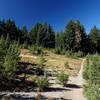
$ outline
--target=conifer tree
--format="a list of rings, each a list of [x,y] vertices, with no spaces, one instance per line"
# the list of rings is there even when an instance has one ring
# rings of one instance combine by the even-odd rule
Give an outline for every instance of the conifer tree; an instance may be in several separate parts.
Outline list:
[[[89,34],[89,36],[90,42],[92,46],[91,50],[92,48],[93,52],[98,52],[100,50],[99,47],[100,43],[99,45],[100,41],[100,31],[95,25],[91,30]]]
[[[65,29],[65,41],[66,49],[69,50],[76,52],[81,51],[82,51],[82,48],[83,44],[86,44],[82,42],[86,42],[84,40],[86,39],[86,35],[83,25],[80,25],[82,24],[78,21],[76,21],[70,20]]]
[[[0,38],[0,77],[1,81],[3,79],[8,79],[9,80],[13,78],[14,76],[14,74],[16,70],[19,59],[19,53],[18,44],[14,43],[10,43],[8,40],[10,39],[8,38],[5,39],[3,36]]]
[[[19,52],[18,45],[14,43],[15,44],[10,44],[9,49],[8,47],[7,53],[5,57],[3,65],[4,70],[3,74],[4,72],[4,77],[7,77],[9,79],[13,78],[15,75],[14,75],[18,64],[19,58]]]

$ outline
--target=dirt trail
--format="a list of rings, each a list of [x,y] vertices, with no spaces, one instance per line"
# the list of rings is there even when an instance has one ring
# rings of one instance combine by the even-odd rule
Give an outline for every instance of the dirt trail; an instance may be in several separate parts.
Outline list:
[[[46,91],[45,92],[41,92],[41,93],[44,97],[48,97],[55,98],[55,100],[86,100],[83,95],[83,87],[84,81],[82,75],[83,71],[83,67],[85,59],[82,60],[82,61],[80,70],[77,76],[70,77],[69,80],[68,85],[67,83],[66,87],[62,87],[61,85],[57,83],[57,78],[55,77],[49,77],[49,83],[51,84],[50,88]],[[37,93],[35,92],[26,92],[28,93],[22,92],[14,92],[16,93],[11,93],[12,94],[17,94],[24,95],[26,97],[33,97],[37,95]],[[11,94],[9,93],[7,93],[7,94]],[[26,99],[29,100],[31,99]]]
[[[64,98],[66,100],[85,100],[84,96],[83,95],[83,87],[84,81],[82,75],[83,69],[83,65],[85,60],[84,58],[81,64],[81,68],[77,76],[71,77],[70,76],[69,81],[66,87],[62,87],[61,85],[57,84],[56,84],[55,80],[56,82],[56,78],[51,81],[51,83],[54,83],[51,87],[56,90],[52,92],[47,92],[43,93],[43,95],[56,98]]]
[[[84,58],[81,64],[81,68],[78,74],[78,76],[74,77],[70,77],[70,81],[68,82],[71,84],[75,84],[72,86],[77,86],[75,88],[71,89],[71,91],[66,92],[68,93],[63,94],[65,98],[73,100],[84,100],[85,99],[83,95],[83,87],[84,81],[82,76],[83,70],[83,65],[85,60]]]

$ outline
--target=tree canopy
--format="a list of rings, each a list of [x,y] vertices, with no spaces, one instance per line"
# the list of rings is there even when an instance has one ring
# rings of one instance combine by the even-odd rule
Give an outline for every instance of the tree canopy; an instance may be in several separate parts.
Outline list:
[[[95,26],[93,27],[89,33],[88,35],[85,31],[84,25],[81,24],[80,21],[76,20],[70,20],[65,27],[65,28],[66,29],[61,32],[55,32],[50,24],[44,23],[38,23],[34,25],[30,31],[28,31],[26,26],[25,25],[21,28],[19,28],[16,24],[14,20],[9,19],[7,20],[1,20],[0,23],[0,36],[2,36],[7,37],[8,36],[11,41],[17,41],[21,44],[27,43],[25,44],[30,45],[34,45],[41,46],[49,48],[56,48],[56,50],[59,49],[61,51],[66,51],[68,50],[74,52],[78,52],[80,51],[85,53],[85,54],[89,53],[93,53],[97,52],[100,53],[100,30]]]

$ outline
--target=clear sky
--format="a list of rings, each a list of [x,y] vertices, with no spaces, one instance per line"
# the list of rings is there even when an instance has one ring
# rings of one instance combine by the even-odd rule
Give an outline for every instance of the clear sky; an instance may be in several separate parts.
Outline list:
[[[0,19],[6,19],[10,18],[16,21],[17,26],[21,27],[22,25],[26,25],[28,28],[29,30],[35,23],[40,22],[45,22],[50,23],[53,27],[55,31],[63,31],[65,26],[70,19],[80,20],[83,25],[85,25],[85,28],[88,33],[90,29],[92,26],[97,25],[98,28],[100,28],[100,0],[0,0]]]

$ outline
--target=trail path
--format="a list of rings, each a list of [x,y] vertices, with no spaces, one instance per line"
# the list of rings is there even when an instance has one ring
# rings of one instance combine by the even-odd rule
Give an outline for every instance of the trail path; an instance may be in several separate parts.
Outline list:
[[[51,84],[49,89],[47,91],[43,92],[40,93],[45,97],[49,97],[54,98],[57,100],[86,100],[83,95],[83,87],[84,81],[82,76],[84,63],[85,59],[82,60],[82,61],[80,70],[77,76],[75,76],[69,77],[69,81],[66,87],[63,87],[57,83],[57,78],[55,77],[49,77],[49,83]],[[37,93],[35,92],[25,92],[27,93],[23,92],[21,93],[20,91],[19,93],[17,92],[15,93],[10,93],[13,94],[18,94],[26,96],[25,95],[27,96],[25,97],[33,97],[37,95]],[[8,94],[10,94],[9,92]],[[31,100],[30,98],[29,100]]]
[[[68,82],[71,84],[73,84],[77,87],[72,89],[71,90],[71,91],[66,92],[68,93],[63,94],[65,97],[66,98],[73,100],[84,100],[85,99],[83,95],[83,87],[84,81],[82,76],[84,63],[85,59],[84,58],[81,64],[81,68],[78,74],[78,76],[74,77],[70,77],[70,81]]]
[[[50,82],[55,84],[52,85],[53,89],[55,89],[55,91],[54,92],[50,92],[44,93],[42,93],[46,96],[57,98],[64,98],[66,100],[85,100],[84,96],[83,95],[83,87],[84,81],[82,76],[84,63],[85,59],[82,60],[84,61],[82,61],[80,70],[77,76],[74,76],[69,78],[69,83],[68,81],[67,87],[62,87],[62,86],[58,84],[57,85],[55,81],[57,80],[54,79]]]

